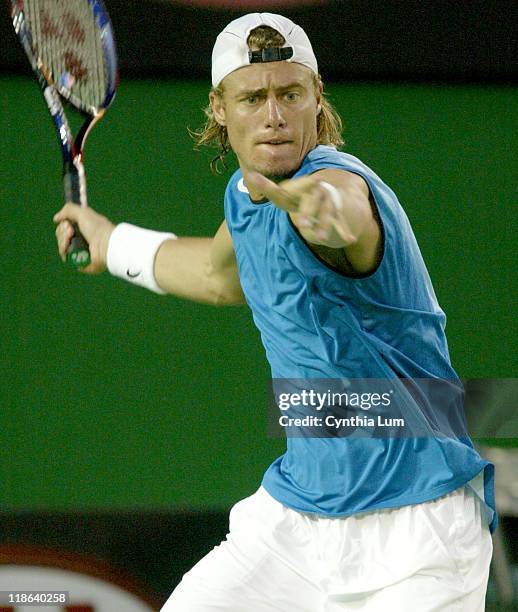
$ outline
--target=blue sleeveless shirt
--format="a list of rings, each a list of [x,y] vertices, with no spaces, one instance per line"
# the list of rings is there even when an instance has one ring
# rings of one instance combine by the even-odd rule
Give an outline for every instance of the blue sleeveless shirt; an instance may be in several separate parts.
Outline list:
[[[408,219],[392,190],[370,169],[355,157],[328,146],[317,146],[306,157],[294,177],[306,175],[325,168],[341,169],[360,175],[367,183],[379,214],[384,239],[381,262],[372,274],[361,277],[350,277],[333,270],[313,253],[293,225],[287,213],[270,203],[252,203],[239,169],[231,178],[225,192],[225,216],[236,254],[241,285],[266,351],[273,379],[441,379],[459,381],[450,361],[445,333],[445,316],[438,303],[426,268]],[[304,436],[287,438],[287,451],[270,466],[263,478],[263,487],[279,502],[296,510],[328,516],[346,516],[355,513],[419,503],[440,497],[468,483],[482,499],[491,531],[496,527],[493,466],[478,455],[468,436],[430,435],[423,437],[345,438]]]

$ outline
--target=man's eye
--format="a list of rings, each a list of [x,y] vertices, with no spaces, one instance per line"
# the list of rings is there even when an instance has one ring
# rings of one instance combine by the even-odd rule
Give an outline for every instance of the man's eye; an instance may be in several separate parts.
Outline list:
[[[256,104],[258,100],[258,97],[256,96],[249,96],[246,100],[247,103],[251,105]]]
[[[294,101],[298,99],[299,95],[297,92],[290,92],[286,93],[286,98],[290,101]]]

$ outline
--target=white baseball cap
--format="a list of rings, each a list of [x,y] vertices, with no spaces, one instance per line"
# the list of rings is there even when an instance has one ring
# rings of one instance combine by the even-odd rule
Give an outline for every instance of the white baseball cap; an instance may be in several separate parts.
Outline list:
[[[318,74],[318,65],[309,39],[302,28],[289,19],[277,14],[265,13],[250,13],[231,22],[225,28],[217,37],[212,54],[212,83],[214,87],[218,86],[226,75],[242,67],[257,62],[267,62],[284,60],[303,64]],[[286,41],[282,48],[273,48],[251,53],[246,42],[252,29],[260,26],[269,26],[279,32]]]

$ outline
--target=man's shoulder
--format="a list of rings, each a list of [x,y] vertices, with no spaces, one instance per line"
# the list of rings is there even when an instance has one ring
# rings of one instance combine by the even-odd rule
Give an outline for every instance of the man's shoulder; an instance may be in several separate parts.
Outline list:
[[[241,169],[237,169],[228,180],[224,197],[224,212],[227,223],[232,224],[244,211],[248,209],[250,202],[249,192],[245,184]]]
[[[313,172],[318,169],[329,168],[334,168],[364,173],[372,172],[360,159],[348,153],[337,150],[334,146],[326,145],[318,145],[308,153],[297,174],[304,174]]]
[[[232,174],[228,180],[227,185],[227,190],[230,188],[234,187],[239,183],[240,179],[242,184],[243,183],[242,178],[243,178],[241,169],[237,168]]]
[[[238,196],[241,194],[247,194],[248,192],[245,186],[242,173],[240,167],[233,172],[233,173],[228,180],[226,187],[225,194],[225,202],[230,197],[234,196]]]

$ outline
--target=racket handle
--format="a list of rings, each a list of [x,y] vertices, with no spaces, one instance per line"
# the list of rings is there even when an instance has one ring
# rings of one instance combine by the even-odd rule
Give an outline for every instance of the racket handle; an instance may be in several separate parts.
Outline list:
[[[75,203],[81,205],[86,205],[85,189],[84,182],[84,173],[81,162],[77,162],[77,166],[72,163],[64,167],[64,187],[65,201]],[[74,231],[74,235],[71,240],[67,253],[67,262],[77,268],[81,268],[90,264],[90,253],[88,243],[82,235],[77,224],[75,222],[72,226]]]
[[[78,268],[84,267],[90,264],[90,255],[89,246],[75,222],[72,226],[75,233],[71,240],[67,253],[67,262]]]

